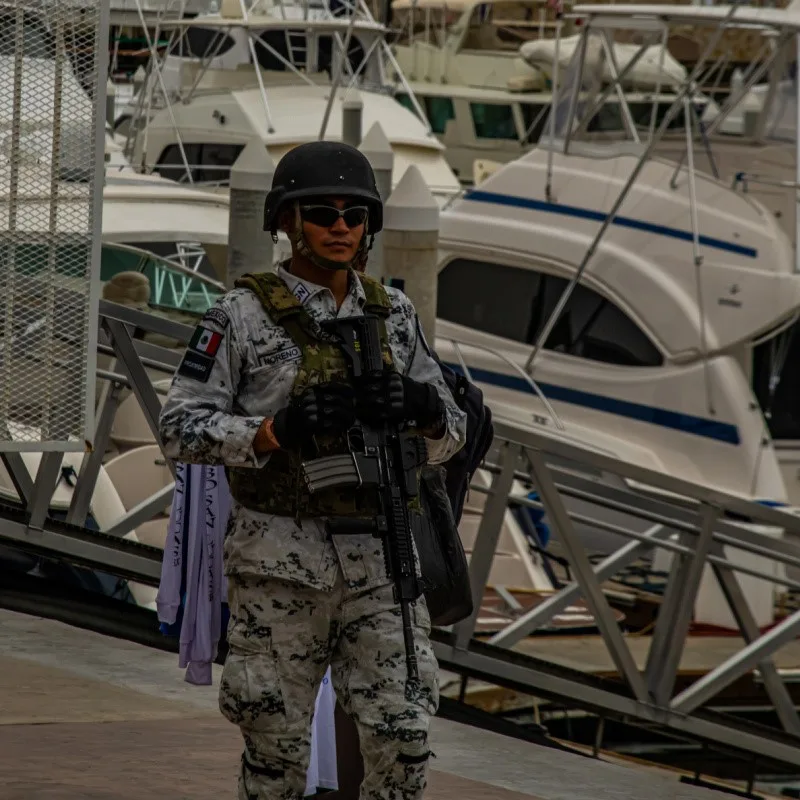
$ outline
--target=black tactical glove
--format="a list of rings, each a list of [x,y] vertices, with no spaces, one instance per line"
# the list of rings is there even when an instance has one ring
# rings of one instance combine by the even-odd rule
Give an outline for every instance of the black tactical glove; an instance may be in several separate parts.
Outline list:
[[[273,424],[273,429],[275,437],[282,448],[291,449],[300,446],[317,434],[332,434],[345,430],[355,422],[355,412],[354,391],[350,385],[335,383],[314,385],[291,401],[289,405],[276,413]]]
[[[358,384],[356,399],[356,414],[361,421],[374,424],[407,422],[415,424],[418,428],[426,429],[442,420],[444,416],[444,405],[435,387],[431,384],[417,382],[394,371],[387,371],[378,376],[364,377]]]

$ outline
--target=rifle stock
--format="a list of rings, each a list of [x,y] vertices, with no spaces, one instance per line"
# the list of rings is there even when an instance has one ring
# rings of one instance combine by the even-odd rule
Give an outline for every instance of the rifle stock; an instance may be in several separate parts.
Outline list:
[[[423,593],[416,575],[413,546],[414,526],[425,524],[421,515],[410,515],[407,502],[418,495],[417,469],[425,460],[424,439],[405,433],[397,425],[384,425],[377,429],[358,422],[348,433],[350,453],[303,461],[304,476],[311,492],[338,487],[361,487],[375,490],[379,499],[380,513],[372,519],[329,518],[325,525],[330,534],[369,534],[381,539],[387,576],[392,581],[395,602],[400,605],[408,676],[409,681],[418,681],[418,668],[411,625],[410,606]],[[373,314],[332,320],[323,324],[323,330],[337,337],[347,360],[351,375],[355,379],[384,372],[381,349],[379,319]]]

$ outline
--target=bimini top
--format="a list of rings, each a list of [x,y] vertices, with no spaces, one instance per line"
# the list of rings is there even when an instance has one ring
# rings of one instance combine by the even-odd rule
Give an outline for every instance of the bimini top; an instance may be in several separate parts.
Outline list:
[[[628,5],[575,5],[568,16],[582,18],[603,17],[625,19],[652,18],[669,23],[677,23],[717,25],[727,20],[728,28],[753,28],[792,31],[800,31],[800,4],[795,0],[786,9],[755,7],[747,5],[733,6],[729,5],[699,6],[638,4]]]

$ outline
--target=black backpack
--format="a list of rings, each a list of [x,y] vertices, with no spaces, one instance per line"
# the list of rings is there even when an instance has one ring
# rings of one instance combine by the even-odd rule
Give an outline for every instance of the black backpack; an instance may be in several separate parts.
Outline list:
[[[494,433],[491,410],[484,403],[482,391],[465,377],[441,362],[437,359],[445,380],[458,406],[467,416],[467,431],[465,446],[445,464],[447,493],[450,499],[456,524],[460,522],[464,504],[471,480],[492,445]]]
[[[458,532],[458,526],[471,479],[491,446],[494,434],[490,409],[484,404],[482,392],[464,376],[451,369],[431,353],[441,368],[445,380],[457,404],[467,414],[467,431],[465,446],[444,464],[424,467],[421,477],[421,500],[429,525],[429,535],[418,537],[416,541],[422,575],[423,590],[433,626],[451,625],[471,615],[474,609],[467,558]]]

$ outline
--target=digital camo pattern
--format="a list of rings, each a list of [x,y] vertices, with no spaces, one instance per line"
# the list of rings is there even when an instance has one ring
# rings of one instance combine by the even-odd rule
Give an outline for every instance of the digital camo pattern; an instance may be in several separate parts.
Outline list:
[[[428,728],[439,702],[438,669],[429,639],[430,621],[423,597],[412,608],[412,620],[420,683],[407,686],[405,654],[399,610],[388,586],[366,592],[353,592],[338,581],[332,591],[322,592],[276,580],[253,578],[231,581],[229,591],[231,618],[228,631],[230,650],[222,674],[219,696],[220,710],[227,719],[240,727],[245,745],[238,789],[238,800],[303,800],[311,739],[311,718],[317,691],[329,663],[336,697],[358,726],[365,771],[360,800],[419,800],[425,789],[429,757]]]
[[[370,519],[379,512],[377,493],[355,487],[341,488],[333,487],[313,493],[309,491],[304,478],[302,464],[303,458],[298,451],[280,450],[272,453],[266,465],[260,469],[232,467],[228,472],[229,487],[234,498],[249,509],[265,513],[304,518],[335,515]],[[343,352],[337,341],[317,338],[314,331],[308,330],[309,317],[299,300],[292,294],[279,275],[272,273],[245,276],[236,283],[253,291],[271,316],[280,322],[300,350],[300,359],[296,366],[292,394],[297,396],[313,385],[335,382],[349,383],[349,368]],[[317,458],[347,453],[348,447],[346,434],[314,437],[318,452],[308,455]],[[392,358],[384,330],[381,339],[384,349],[384,363],[392,367]],[[369,282],[364,288],[368,303],[376,284]],[[382,291],[384,309],[390,309],[389,297]]]
[[[222,338],[209,337],[200,342],[216,349],[209,368],[202,378],[176,373],[161,413],[160,428],[167,455],[177,461],[256,468],[265,465],[270,455],[256,457],[251,444],[264,417],[271,417],[288,403],[302,354],[283,328],[272,323],[258,299],[248,289],[235,289],[221,298],[200,326]],[[349,587],[367,589],[387,583],[381,543],[370,536],[340,535],[332,543],[314,520],[302,520],[302,525],[292,518],[258,512],[234,503],[225,544],[226,575],[269,575],[322,589],[332,587],[338,560]],[[448,432],[439,440],[427,440],[430,463],[440,463],[450,458],[464,443],[466,419],[451,397],[440,371],[417,332],[413,305],[400,291],[388,288],[393,310],[387,321],[387,334],[396,368],[419,382],[435,384],[447,408]],[[337,316],[334,298],[328,289],[300,280],[281,268],[278,273],[316,322]],[[366,298],[359,282],[355,281],[338,314],[342,317],[360,313]]]

